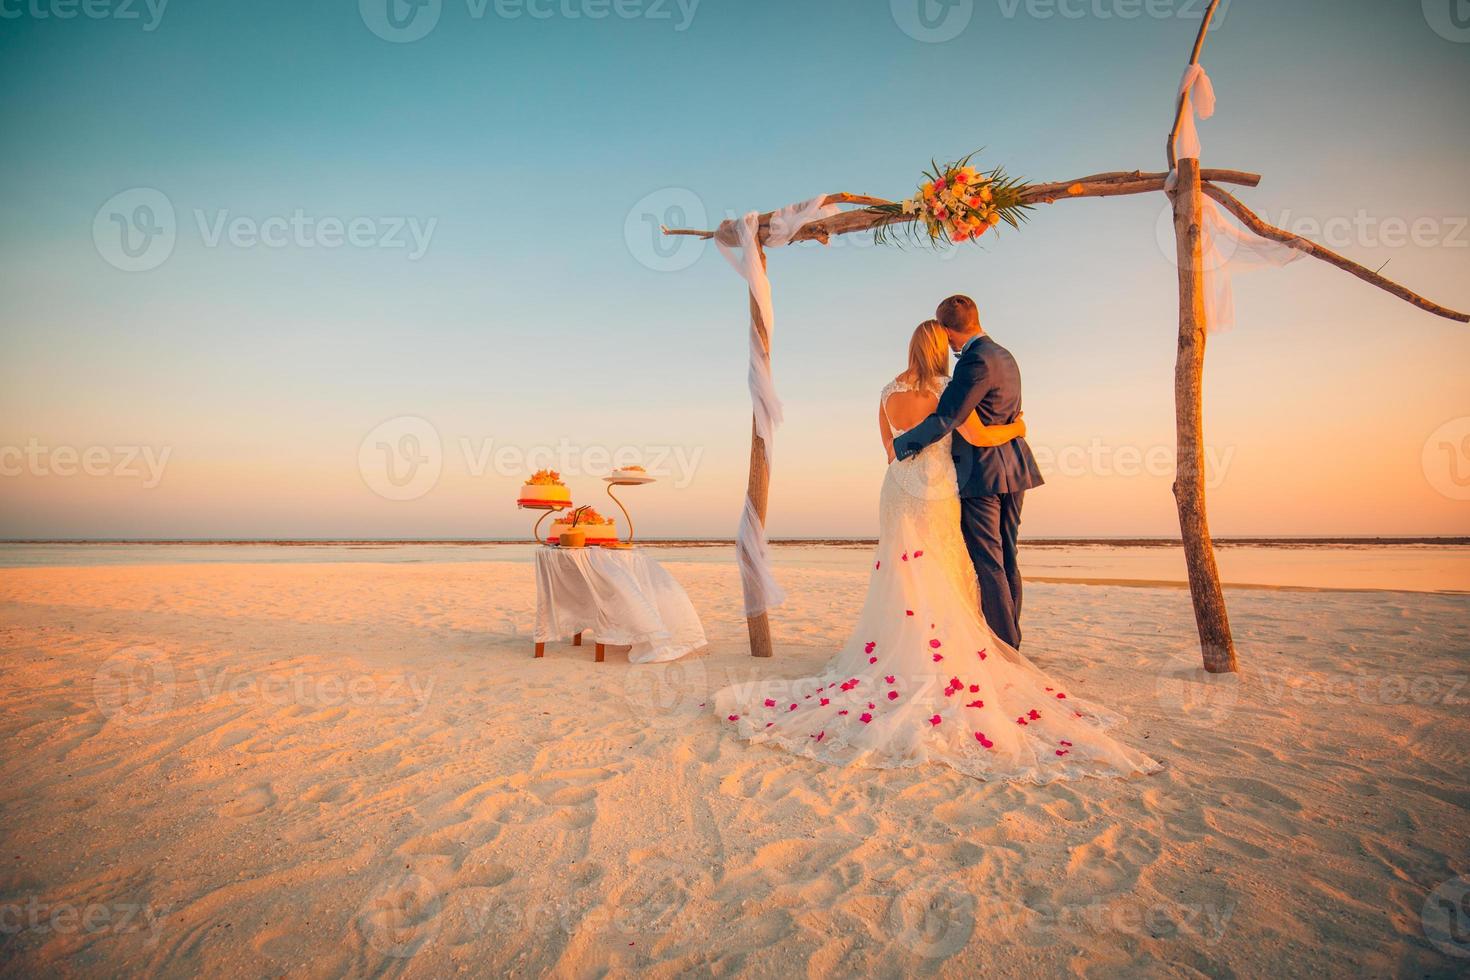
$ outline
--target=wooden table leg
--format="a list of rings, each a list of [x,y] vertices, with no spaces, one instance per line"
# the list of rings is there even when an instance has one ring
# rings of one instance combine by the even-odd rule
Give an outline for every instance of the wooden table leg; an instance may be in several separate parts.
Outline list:
[[[544,658],[545,654],[545,643],[537,642],[535,645],[535,658]]]
[[[605,662],[605,645],[599,642],[595,644],[595,661],[599,663]]]
[[[573,645],[579,647],[582,645],[582,633],[578,632],[573,639]]]

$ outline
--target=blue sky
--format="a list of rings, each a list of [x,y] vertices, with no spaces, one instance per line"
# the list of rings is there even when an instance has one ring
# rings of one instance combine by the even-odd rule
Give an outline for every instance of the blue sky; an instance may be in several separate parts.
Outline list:
[[[687,241],[671,258],[655,252],[652,221],[774,207],[833,190],[902,196],[925,165],[986,147],[981,161],[1038,181],[1161,164],[1172,96],[1199,18],[1197,0],[976,0],[947,9],[958,36],[933,44],[904,32],[915,2],[660,2],[507,4],[443,0],[425,37],[395,44],[370,30],[385,8],[358,2],[103,4],[65,20],[66,0],[8,0],[0,6],[0,107],[8,164],[0,242],[0,445],[169,447],[168,474],[153,488],[125,475],[64,477],[29,469],[0,479],[3,536],[473,536],[517,533],[514,466],[473,473],[464,445],[682,447],[699,466],[646,492],[652,534],[730,534],[739,508],[748,433],[743,287],[712,249]],[[773,534],[870,534],[882,459],[872,418],[876,390],[900,368],[909,331],[949,292],[974,294],[989,330],[1022,360],[1033,443],[1053,449],[1171,446],[1175,274],[1159,241],[1163,196],[1066,203],[1041,211],[1023,232],[944,256],[854,242],[773,252],[777,376],[790,420],[779,441]],[[1245,199],[1274,221],[1359,220],[1340,249],[1451,306],[1470,307],[1467,160],[1470,132],[1458,103],[1470,78],[1470,40],[1415,3],[1232,0],[1205,53],[1221,104],[1203,130],[1206,163],[1266,174]],[[1307,262],[1238,279],[1239,326],[1211,347],[1207,436],[1230,461],[1212,500],[1217,533],[1470,533],[1470,505],[1437,489],[1420,456],[1436,431],[1470,415],[1467,328],[1419,313],[1333,269]],[[1175,528],[1167,474],[1121,475],[1093,465],[1059,474],[1029,502],[1027,534],[1168,534]],[[359,472],[359,443],[378,424],[404,415],[428,419],[443,442],[443,476],[415,500],[385,500]],[[124,272],[93,239],[99,208],[134,187],[161,193],[175,213],[175,247],[155,269]],[[211,230],[242,218],[247,229],[296,215],[305,223],[368,221],[363,247],[210,241]],[[426,250],[383,246],[399,224],[429,231]],[[1427,221],[1421,244],[1384,242],[1394,222]],[[598,484],[588,475],[573,490],[590,500]]]

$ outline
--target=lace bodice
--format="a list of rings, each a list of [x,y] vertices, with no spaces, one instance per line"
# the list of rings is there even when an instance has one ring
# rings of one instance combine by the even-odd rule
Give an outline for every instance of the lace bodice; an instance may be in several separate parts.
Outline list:
[[[880,395],[880,402],[884,416],[888,423],[892,432],[895,437],[907,432],[910,428],[902,428],[896,425],[888,411],[887,405],[890,397],[895,394],[921,391],[920,387],[896,378],[884,387]],[[947,385],[947,379],[936,379],[931,384],[928,390],[937,397],[942,395]]]

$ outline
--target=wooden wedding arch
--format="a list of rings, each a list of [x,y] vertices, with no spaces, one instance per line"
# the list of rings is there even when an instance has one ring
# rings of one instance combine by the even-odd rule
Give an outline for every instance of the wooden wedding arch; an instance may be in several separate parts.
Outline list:
[[[1470,322],[1470,315],[1446,308],[1327,248],[1264,221],[1222,185],[1257,187],[1261,175],[1235,170],[1201,168],[1197,158],[1176,159],[1176,144],[1190,108],[1188,87],[1181,90],[1166,145],[1169,172],[1110,172],[1050,183],[1026,185],[1021,200],[1028,205],[1051,204],[1066,200],[1165,192],[1171,200],[1176,237],[1179,290],[1179,325],[1175,380],[1177,468],[1173,486],[1205,671],[1215,674],[1237,671],[1237,659],[1206,514],[1202,408],[1202,377],[1206,340],[1205,264],[1202,255],[1203,196],[1208,195],[1257,236],[1327,262],[1430,313],[1461,322]],[[789,241],[817,241],[825,244],[834,236],[873,231],[889,225],[913,222],[916,217],[873,209],[893,203],[883,198],[839,192],[825,196],[824,203],[858,207],[806,224]],[[747,497],[764,528],[768,511],[769,455],[757,427],[753,424]],[[747,616],[752,656],[773,656],[767,612]],[[732,246],[739,243],[734,225],[727,221],[717,230],[663,229],[663,234],[694,236]],[[770,335],[755,293],[749,298],[752,329],[759,342],[759,354],[769,363]],[[1196,36],[1189,65],[1196,66],[1220,0],[1211,0]],[[754,246],[762,269],[767,262],[763,245],[770,239],[772,212],[761,214]]]

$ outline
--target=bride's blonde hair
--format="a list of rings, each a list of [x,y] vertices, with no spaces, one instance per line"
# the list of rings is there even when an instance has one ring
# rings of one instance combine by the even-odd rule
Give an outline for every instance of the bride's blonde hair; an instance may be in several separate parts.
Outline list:
[[[930,390],[937,379],[949,377],[949,348],[947,336],[939,321],[931,319],[920,324],[913,334],[909,347],[909,367],[900,378],[922,390]]]

